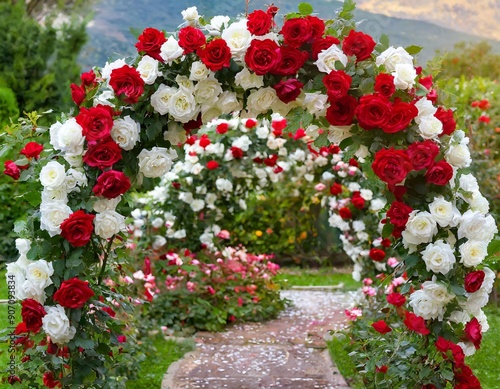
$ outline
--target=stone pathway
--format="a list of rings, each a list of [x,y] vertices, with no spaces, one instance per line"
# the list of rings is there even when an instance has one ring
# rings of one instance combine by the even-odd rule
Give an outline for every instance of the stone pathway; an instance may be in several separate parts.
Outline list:
[[[196,350],[187,354],[180,360],[171,365],[162,383],[162,389],[196,389],[200,388],[255,389],[273,388],[320,389],[349,388],[341,375],[330,359],[324,337],[329,335],[329,330],[341,328],[345,322],[344,309],[352,305],[350,295],[344,293],[313,290],[288,290],[282,292],[282,297],[291,300],[293,305],[282,313],[277,319],[264,323],[249,323],[231,326],[226,332],[220,333],[199,332],[196,336]]]

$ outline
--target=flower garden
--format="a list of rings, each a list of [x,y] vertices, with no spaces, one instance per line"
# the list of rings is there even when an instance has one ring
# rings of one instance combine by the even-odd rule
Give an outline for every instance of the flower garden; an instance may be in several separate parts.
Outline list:
[[[217,16],[206,21],[193,6],[183,12],[181,28],[172,34],[148,27],[137,38],[135,57],[119,59],[81,74],[81,82],[70,86],[74,108],[45,129],[38,114],[30,114],[2,139],[5,145],[18,153],[18,158],[4,162],[6,176],[38,186],[23,197],[33,206],[27,216],[16,223],[18,259],[7,265],[8,294],[20,302],[21,319],[15,326],[15,350],[22,363],[8,383],[30,387],[123,387],[142,356],[139,347],[152,332],[190,334],[197,330],[219,331],[232,322],[274,318],[285,306],[275,280],[280,252],[293,253],[306,245],[309,253],[320,249],[314,224],[321,213],[353,267],[351,276],[362,284],[357,305],[345,312],[350,326],[336,337],[355,350],[349,354],[365,387],[477,388],[482,387],[465,359],[481,348],[482,335],[489,329],[485,308],[498,274],[485,261],[498,251],[497,225],[471,164],[470,139],[461,121],[433,81],[433,74],[414,64],[419,47],[393,47],[385,35],[378,41],[357,29],[352,14],[355,5],[347,0],[335,20],[321,20],[307,3],[300,3],[297,12],[278,18],[275,6],[239,17]],[[254,212],[267,200],[267,214]],[[269,216],[266,228],[251,228]],[[477,100],[475,108],[486,111],[486,103]]]

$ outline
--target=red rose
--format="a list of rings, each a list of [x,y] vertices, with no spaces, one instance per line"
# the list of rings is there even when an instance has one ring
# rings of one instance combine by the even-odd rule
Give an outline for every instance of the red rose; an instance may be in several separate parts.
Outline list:
[[[348,95],[336,100],[330,101],[330,107],[328,107],[326,114],[326,118],[331,125],[338,126],[347,126],[352,124],[353,119],[358,102],[354,96]]]
[[[90,70],[90,71],[82,73],[80,77],[81,80],[84,86],[89,86],[93,85],[96,81],[96,76],[93,70]]]
[[[219,134],[223,134],[227,132],[229,128],[229,127],[228,123],[219,123],[216,128],[216,132]]]
[[[89,109],[83,107],[75,118],[77,122],[82,128],[82,133],[86,138],[87,141],[97,141],[109,138],[113,124],[113,109],[109,106],[100,104]]]
[[[272,71],[279,63],[281,59],[280,49],[277,43],[269,39],[263,40],[252,40],[250,45],[245,55],[245,62],[250,69],[258,75],[264,75]]]
[[[409,215],[413,210],[413,208],[402,202],[398,201],[394,201],[391,206],[387,213],[387,217],[390,219],[390,223],[397,227],[403,228],[405,227],[409,217]]]
[[[356,56],[357,61],[361,61],[369,58],[376,44],[372,37],[364,33],[351,30],[348,36],[344,40],[342,45],[342,49],[345,54],[349,56]]]
[[[43,384],[48,388],[62,387],[62,386],[61,382],[55,379],[54,374],[53,372],[45,372],[43,376]]]
[[[377,75],[375,79],[375,83],[374,88],[375,92],[376,92],[387,98],[391,97],[395,92],[396,89],[394,83],[394,76],[384,73],[380,73],[382,74]]]
[[[485,275],[484,271],[480,270],[469,273],[469,274],[466,275],[464,282],[464,287],[467,293],[473,293],[479,290],[482,285],[483,281],[484,281]]]
[[[218,162],[214,160],[212,160],[208,162],[206,166],[208,170],[214,170],[218,168],[219,166]]]
[[[231,54],[230,50],[227,44],[224,39],[214,39],[209,43],[205,46],[197,50],[197,53],[201,60],[207,67],[209,69],[214,72],[230,66]]]
[[[66,308],[70,308],[75,309],[82,308],[89,299],[94,296],[94,292],[90,288],[87,281],[82,281],[75,277],[62,282],[60,287],[55,293],[53,297],[54,301],[58,303],[62,306]]]
[[[20,152],[20,153],[28,158],[33,158],[37,159],[44,148],[43,145],[40,144],[36,142],[28,142]]]
[[[388,369],[388,366],[387,365],[383,365],[379,367],[377,366],[376,366],[375,370],[376,372],[385,373],[383,374],[387,373]]]
[[[380,320],[378,321],[373,323],[372,326],[376,331],[382,334],[385,334],[391,332],[392,330],[386,323],[384,320]]]
[[[139,98],[143,93],[145,84],[138,71],[133,67],[125,65],[123,67],[112,70],[109,83],[118,97],[125,96],[123,100],[129,104],[133,104],[137,103]]]
[[[95,195],[104,197],[108,199],[112,199],[117,197],[123,194],[129,190],[131,186],[130,180],[123,172],[119,171],[112,170],[108,170],[100,175],[97,179],[96,185],[92,189]]]
[[[359,192],[354,192],[353,195],[352,199],[351,197],[351,202],[354,206],[355,207],[359,209],[363,209],[365,205],[365,199],[362,197],[361,197]]]
[[[267,34],[270,30],[273,24],[273,15],[267,12],[260,10],[256,10],[248,15],[247,20],[247,28],[250,33],[254,35],[261,36]]]
[[[380,95],[366,95],[361,97],[355,112],[356,116],[361,127],[366,130],[372,130],[376,128],[383,128],[391,117],[392,111],[392,106],[388,99]]]
[[[296,79],[289,79],[287,80],[283,80],[274,85],[273,87],[276,91],[278,98],[285,103],[285,104],[295,100],[300,94],[302,90],[303,84]]]
[[[429,183],[442,186],[447,184],[453,176],[453,169],[451,165],[447,162],[443,160],[439,161],[430,168],[425,175],[426,181]]]
[[[404,150],[396,150],[393,148],[385,149],[379,150],[376,154],[372,164],[372,168],[375,173],[380,179],[388,184],[390,188],[403,181],[406,177],[408,173],[412,170],[412,166],[408,157]]]
[[[431,140],[424,140],[426,141],[412,143],[408,148],[407,153],[413,166],[414,170],[419,170],[426,169],[433,165],[435,159],[439,153],[439,147],[436,143]]]
[[[278,155],[277,154],[273,154],[271,155],[263,160],[263,161],[266,166],[273,167],[276,165],[278,159]]]
[[[377,262],[379,262],[383,261],[386,255],[385,251],[381,249],[377,248],[372,248],[369,253],[369,257],[373,260]]]
[[[110,167],[115,163],[121,160],[122,157],[121,152],[122,151],[118,144],[111,139],[101,142],[95,143],[91,143],[88,149],[83,157],[83,162],[92,167],[97,167],[102,170],[106,168]]]
[[[85,89],[81,86],[75,85],[77,84],[72,83],[70,86],[71,92],[71,96],[74,103],[78,106],[82,104],[85,99],[86,95]]]
[[[283,35],[284,43],[292,47],[299,48],[303,44],[307,42],[312,38],[313,34],[313,30],[311,25],[308,19],[304,18],[293,18],[285,21],[285,22],[280,33]]]
[[[14,180],[18,180],[20,178],[21,170],[12,160],[8,160],[4,162],[4,174],[9,176],[13,178]]]
[[[432,75],[430,75],[426,77],[421,77],[418,82],[428,90],[430,90],[432,87],[433,83],[433,79]]]
[[[351,86],[352,81],[352,77],[343,71],[332,70],[330,73],[323,77],[323,84],[325,85],[329,99],[336,100],[345,96],[346,96]]]
[[[402,102],[397,102],[392,105],[390,117],[388,121],[384,125],[382,128],[383,131],[387,133],[395,133],[403,130],[408,127],[410,123],[418,114],[418,110],[413,104]]]
[[[454,389],[481,389],[482,387],[480,382],[476,376],[473,373],[470,367],[464,364],[457,368],[454,369],[455,377],[455,382]]]
[[[352,213],[350,209],[346,207],[345,207],[338,209],[340,215],[342,219],[347,220],[348,220],[352,218]]]
[[[306,52],[289,46],[280,47],[281,60],[276,65],[272,72],[274,74],[282,76],[295,76],[302,67],[310,55]]]
[[[315,16],[309,15],[305,17],[308,21],[311,27],[312,31],[312,38],[315,39],[321,38],[325,31],[325,24],[323,20]]]
[[[416,315],[411,312],[407,311],[406,310],[405,315],[404,323],[408,329],[416,332],[423,335],[428,335],[430,332],[427,328],[425,324],[425,320],[421,317]]]
[[[330,191],[331,195],[335,196],[341,193],[342,193],[342,185],[338,183],[335,183],[330,187]]]
[[[232,146],[230,149],[230,150],[232,154],[233,158],[238,159],[239,159],[243,158],[244,154],[243,150],[242,149],[235,146]]]
[[[167,40],[164,33],[154,28],[146,28],[143,32],[138,38],[139,42],[136,43],[135,46],[139,52],[145,52],[145,54],[159,61],[164,62],[160,54],[161,47]]]
[[[207,134],[203,134],[200,138],[199,142],[199,146],[205,149],[207,146],[211,144],[211,142]]]
[[[188,26],[179,30],[178,36],[179,40],[178,42],[180,47],[184,48],[184,54],[188,54],[196,51],[200,48],[206,44],[206,38],[201,30],[190,26]]]
[[[95,215],[91,214],[87,214],[82,210],[78,210],[70,215],[69,217],[62,222],[60,227],[62,231],[61,236],[67,240],[73,247],[78,247],[85,246],[90,241],[93,230],[93,222]]]
[[[383,240],[382,238],[381,245],[386,248],[391,247],[392,244],[390,239],[388,238],[384,238]]]
[[[29,298],[21,302],[22,309],[21,310],[21,314],[23,322],[25,325],[26,331],[31,331],[35,333],[38,333],[43,324],[42,319],[46,314],[44,307],[38,302],[33,299]]]
[[[400,293],[395,292],[388,294],[386,297],[388,303],[397,307],[403,306],[406,301],[406,298],[402,295]]]
[[[478,320],[475,316],[472,320],[467,323],[464,329],[464,333],[467,339],[473,343],[475,348],[478,349],[480,348],[480,344],[482,339],[481,325]]]
[[[443,132],[439,135],[441,136],[446,135],[450,135],[455,131],[456,127],[456,122],[454,118],[453,111],[450,109],[447,110],[442,107],[438,107],[436,113],[433,115],[442,122],[443,126]]]
[[[322,52],[320,51],[326,50],[334,44],[338,44],[340,43],[339,39],[333,36],[327,36],[323,38],[319,38],[314,41],[311,48],[311,54],[312,60],[316,61],[318,58],[318,54]]]

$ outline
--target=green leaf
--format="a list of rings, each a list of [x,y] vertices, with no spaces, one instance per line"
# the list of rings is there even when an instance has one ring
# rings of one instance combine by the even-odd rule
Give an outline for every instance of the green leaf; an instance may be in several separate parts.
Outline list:
[[[29,202],[29,204],[33,207],[37,207],[41,202],[41,197],[40,192],[36,191],[29,191],[22,195],[25,200]]]
[[[384,49],[387,49],[389,47],[390,43],[388,35],[384,34],[383,33],[380,37],[379,41],[381,45],[382,45]]]
[[[66,265],[69,269],[70,268],[76,267],[82,263],[82,261],[81,257],[85,249],[83,248],[79,248],[71,253],[71,254],[66,261]]]
[[[420,52],[422,49],[422,47],[421,46],[411,45],[412,46],[407,46],[405,49],[409,54],[414,55],[420,53]]]
[[[354,142],[354,141],[352,137],[351,137],[344,139],[339,145],[339,146],[341,150],[345,150],[347,147],[351,146]]]
[[[456,285],[451,285],[451,289],[454,294],[458,296],[465,296],[466,292],[464,288],[462,286]]]
[[[14,232],[19,235],[24,231],[26,230],[27,226],[26,220],[16,220],[14,224]]]
[[[392,234],[394,227],[395,226],[390,223],[385,223],[385,224],[382,230],[382,237],[384,238],[388,238]]]
[[[305,16],[309,15],[313,13],[313,8],[310,4],[303,2],[298,5],[298,9],[300,14],[304,16]]]
[[[327,146],[331,143],[330,142],[328,139],[328,134],[326,131],[321,134],[315,139],[314,144],[317,147],[322,147]]]
[[[419,255],[413,254],[412,255],[408,255],[404,260],[405,266],[409,269],[415,267],[420,259]]]
[[[500,252],[500,239],[496,238],[489,243],[487,253],[488,251],[488,256],[493,256],[498,253]]]
[[[410,283],[406,283],[402,286],[401,290],[401,294],[405,294],[406,293],[410,290],[411,285]]]

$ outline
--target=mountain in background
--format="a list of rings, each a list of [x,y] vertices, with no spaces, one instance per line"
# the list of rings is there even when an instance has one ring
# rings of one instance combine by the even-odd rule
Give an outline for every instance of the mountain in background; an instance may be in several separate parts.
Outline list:
[[[373,13],[382,14],[388,16],[429,22],[461,32],[480,36],[484,38],[500,41],[500,30],[497,23],[500,19],[500,1],[496,0],[420,0],[417,2],[413,0],[357,0],[357,8]]]
[[[80,57],[80,62],[84,70],[96,65],[103,66],[107,60],[113,60],[135,54],[136,38],[130,33],[130,28],[140,31],[147,27],[154,27],[161,30],[174,31],[182,21],[181,11],[191,6],[197,6],[199,13],[207,19],[216,15],[228,15],[233,17],[245,11],[245,0],[178,0],[168,3],[163,0],[100,0],[94,6],[94,20],[88,25],[89,40]],[[355,12],[355,19],[360,22],[358,29],[373,36],[377,40],[382,33],[388,35],[392,46],[403,46],[416,45],[424,48],[417,58],[418,64],[423,65],[434,56],[437,50],[442,51],[452,50],[455,44],[463,41],[470,42],[488,41],[494,52],[500,53],[500,41],[492,40],[442,27],[433,23],[383,15],[397,9],[401,5],[413,3],[414,15],[422,14],[426,11],[420,11],[420,3],[426,5],[431,0],[421,0],[417,3],[413,0],[359,0],[359,6]],[[337,12],[342,6],[342,2],[334,0],[309,0],[316,14],[325,19],[334,18]],[[280,8],[279,17],[287,13],[296,11],[300,1],[275,0],[274,4]],[[269,0],[251,0],[250,11],[254,9],[266,9]],[[432,18],[442,17],[434,23],[447,25],[445,8],[441,7]],[[491,0],[491,16],[499,7],[496,0]],[[373,12],[363,11],[360,7],[369,7]],[[443,0],[442,3],[447,4],[454,0]],[[476,0],[476,3],[489,2],[486,0]],[[455,0],[457,2],[468,4],[463,0]]]

